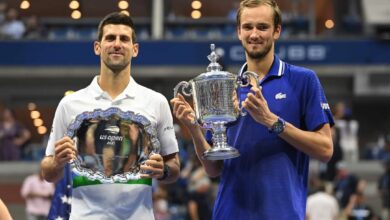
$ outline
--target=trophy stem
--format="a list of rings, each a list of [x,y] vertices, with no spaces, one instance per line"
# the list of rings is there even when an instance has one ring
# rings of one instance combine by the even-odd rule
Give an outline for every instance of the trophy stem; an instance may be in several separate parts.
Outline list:
[[[211,127],[213,135],[212,142],[213,140],[213,146],[203,154],[203,158],[207,160],[222,160],[234,158],[239,156],[240,155],[237,149],[234,148],[228,145],[227,141],[226,132],[226,128],[225,123],[227,123],[222,121],[220,122],[212,122]]]
[[[225,123],[223,122],[216,122],[218,123],[213,123],[212,130],[213,128],[213,147],[216,148],[224,148],[229,145],[227,143],[226,130]]]

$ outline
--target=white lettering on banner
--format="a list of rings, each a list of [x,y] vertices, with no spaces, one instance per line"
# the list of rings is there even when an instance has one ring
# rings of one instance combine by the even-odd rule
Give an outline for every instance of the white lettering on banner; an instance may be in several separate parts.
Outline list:
[[[311,60],[325,60],[326,56],[326,47],[321,45],[313,45],[308,47],[308,59]]]
[[[241,62],[245,61],[245,52],[242,46],[241,45],[239,46],[231,46],[229,51],[230,59],[233,61],[241,61]]]
[[[282,60],[301,61],[307,60],[308,61],[322,61],[326,59],[326,47],[322,45],[310,45],[306,46],[302,45],[292,45],[290,46],[280,46],[279,48],[278,55]]]
[[[288,59],[294,61],[300,60],[304,60],[305,58],[305,47],[301,45],[292,45],[294,46],[290,46],[287,51]]]

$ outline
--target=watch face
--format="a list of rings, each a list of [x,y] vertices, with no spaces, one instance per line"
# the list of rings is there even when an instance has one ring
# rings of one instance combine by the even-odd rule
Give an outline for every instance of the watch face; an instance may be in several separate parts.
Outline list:
[[[272,129],[273,132],[278,134],[282,132],[284,129],[285,125],[283,120],[279,118],[278,121],[273,124]]]
[[[282,123],[279,122],[279,120],[276,124],[275,122],[274,131],[274,132],[279,133],[282,131],[283,127]]]

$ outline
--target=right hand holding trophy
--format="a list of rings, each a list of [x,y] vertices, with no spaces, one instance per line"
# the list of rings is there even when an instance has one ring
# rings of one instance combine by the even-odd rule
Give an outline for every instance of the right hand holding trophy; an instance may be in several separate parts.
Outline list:
[[[215,45],[211,43],[211,54],[207,56],[210,62],[207,68],[207,72],[199,75],[188,82],[184,81],[177,84],[174,89],[174,97],[177,97],[180,88],[183,95],[188,97],[192,96],[195,113],[195,121],[192,123],[197,123],[203,128],[211,130],[213,146],[203,154],[203,158],[207,160],[223,160],[237,157],[240,155],[237,149],[227,144],[226,129],[227,124],[236,121],[239,116],[247,114],[241,106],[241,102],[240,97],[237,93],[237,89],[241,87],[248,87],[254,80],[258,85],[259,81],[256,73],[247,71],[240,76],[238,76],[228,72],[222,71],[222,68],[217,61],[219,57],[215,51]]]

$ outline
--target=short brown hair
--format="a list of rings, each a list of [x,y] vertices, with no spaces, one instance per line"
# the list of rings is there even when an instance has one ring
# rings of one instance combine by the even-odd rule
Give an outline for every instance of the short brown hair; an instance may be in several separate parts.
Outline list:
[[[262,5],[270,5],[274,12],[274,25],[275,27],[282,24],[282,18],[280,9],[276,2],[273,0],[243,0],[242,2],[241,0],[240,6],[237,12],[237,16],[236,18],[237,22],[237,26],[240,26],[241,24],[241,15],[244,8],[253,8]]]
[[[104,17],[99,24],[98,29],[98,41],[101,41],[103,36],[103,30],[104,26],[111,24],[115,24],[120,25],[120,24],[128,26],[132,29],[132,42],[135,43],[136,43],[136,36],[135,29],[133,21],[131,17],[123,13],[119,12],[113,12],[115,13],[111,13]]]

